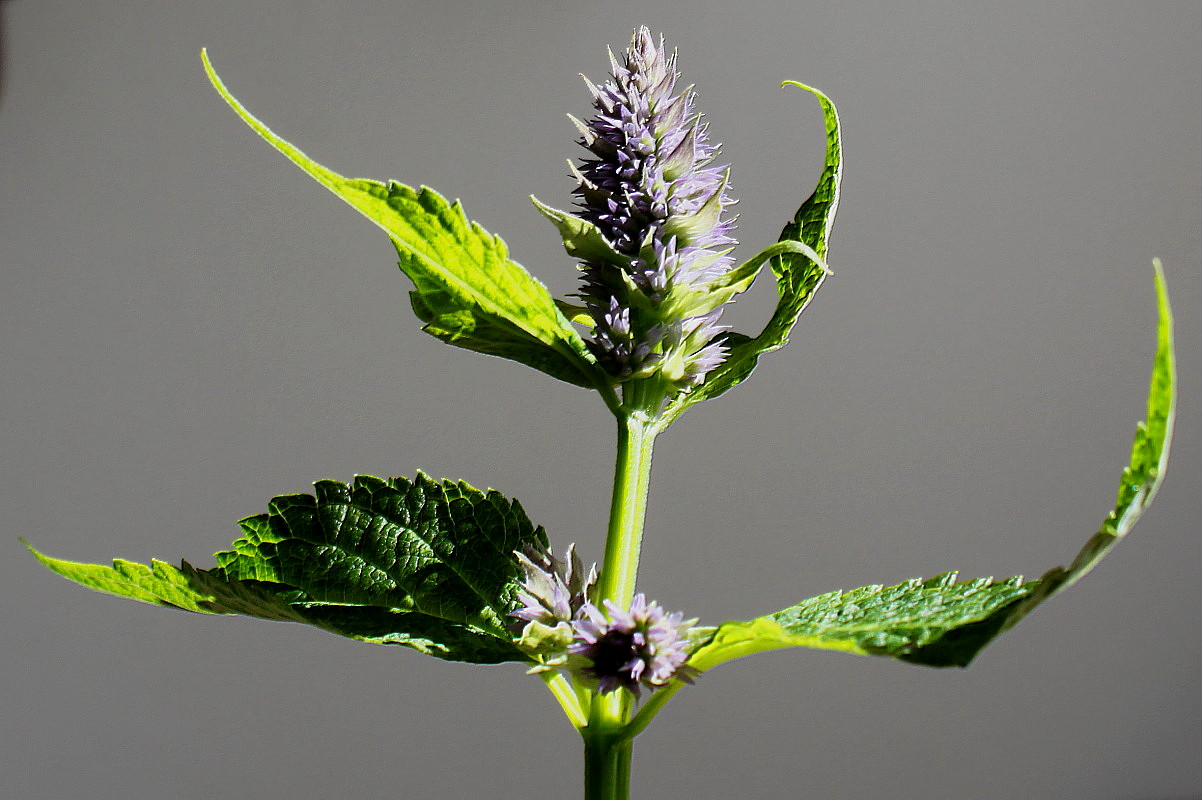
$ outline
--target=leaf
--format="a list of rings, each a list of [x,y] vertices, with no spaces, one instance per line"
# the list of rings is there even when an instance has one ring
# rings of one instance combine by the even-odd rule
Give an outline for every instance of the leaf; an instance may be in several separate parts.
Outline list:
[[[1155,261],[1155,274],[1159,308],[1158,345],[1151,379],[1145,420],[1138,425],[1129,461],[1121,479],[1116,504],[1098,532],[1090,538],[1070,566],[1054,568],[1035,581],[1025,582],[1019,577],[998,581],[986,578],[958,583],[954,572],[923,581],[916,579],[891,587],[872,586],[821,595],[771,615],[746,622],[728,622],[719,627],[711,640],[695,652],[689,664],[700,671],[751,653],[789,647],[839,650],[864,655],[880,655],[929,666],[965,666],[994,638],[1010,628],[1040,604],[1080,580],[1131,530],[1157,493],[1166,471],[1176,403],[1171,311],[1160,263]]]
[[[585,261],[599,261],[612,264],[629,264],[630,258],[615,251],[596,225],[576,215],[547,206],[531,195],[532,201],[537,209],[541,213],[555,225],[561,236],[566,253],[571,257]]]
[[[154,559],[149,566],[119,559],[113,561],[111,566],[66,561],[45,556],[22,538],[22,541],[39,562],[52,571],[66,578],[96,591],[137,600],[152,604],[200,613],[223,613],[215,609],[215,595],[195,588],[181,569]]]
[[[580,336],[558,310],[546,287],[510,258],[503,241],[468,219],[458,201],[452,204],[429,187],[412,188],[399,183],[346,178],[313,161],[296,147],[276,135],[239,103],[225,87],[202,50],[205,70],[214,87],[248,126],[310,176],[386,232],[400,253],[400,267],[413,282],[412,304],[429,333],[456,346],[525,363],[558,378],[584,387],[597,387],[609,383]]]
[[[794,325],[828,274],[825,263],[830,229],[837,209],[842,167],[842,147],[838,114],[832,100],[816,89],[791,81],[784,84],[798,87],[815,94],[823,109],[827,143],[825,165],[816,187],[781,233],[778,242],[798,241],[814,252],[811,254],[794,250],[777,255],[771,262],[776,279],[779,298],[774,314],[760,334],[753,338],[734,332],[726,334],[721,340],[728,352],[723,362],[708,375],[704,383],[673,400],[665,409],[662,416],[666,425],[696,403],[719,396],[748,377],[756,366],[760,355],[784,346]]]
[[[701,670],[747,654],[788,647],[805,647],[843,651],[863,655],[883,655],[922,662],[921,653],[944,642],[949,633],[981,622],[1030,593],[1034,584],[1024,584],[1019,577],[996,583],[987,578],[957,584],[955,572],[926,580],[914,579],[892,587],[868,586],[845,592],[837,591],[815,597],[777,613],[747,622],[725,623],[689,663]],[[979,640],[980,628],[967,631]],[[963,646],[965,636],[961,635],[957,642]]]
[[[436,481],[420,473],[413,479],[358,476],[351,486],[333,481],[318,482],[314,495],[283,496],[272,499],[267,513],[241,520],[242,537],[216,556],[217,567],[200,571],[185,563],[178,568],[155,560],[150,567],[120,560],[109,566],[68,562],[47,557],[30,548],[43,564],[64,577],[98,591],[198,613],[231,614],[305,623],[351,638],[383,644],[401,644],[444,659],[486,663],[529,660],[515,647],[506,625],[523,574],[513,552],[531,545],[546,547],[546,532],[530,523],[520,505],[493,491],[483,493],[462,482]]]
[[[804,257],[823,270],[827,270],[824,260],[810,247],[799,241],[783,239],[766,248],[738,267],[703,285],[688,298],[688,311],[693,314],[706,313],[730,301],[734,296],[747,290],[758,275],[764,264],[785,255]]]

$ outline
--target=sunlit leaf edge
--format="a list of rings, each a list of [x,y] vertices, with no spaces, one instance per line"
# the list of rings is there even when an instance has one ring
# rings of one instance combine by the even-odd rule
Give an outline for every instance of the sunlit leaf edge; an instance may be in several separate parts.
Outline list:
[[[798,241],[814,251],[817,260],[801,252],[786,252],[772,259],[779,300],[772,318],[755,338],[733,332],[726,334],[721,341],[728,351],[723,362],[707,376],[705,382],[671,402],[661,415],[664,425],[670,424],[692,405],[721,395],[747,378],[756,367],[760,355],[783,347],[788,341],[793,327],[830,272],[823,261],[827,256],[830,232],[837,211],[842,174],[842,143],[838,112],[830,98],[816,89],[791,80],[784,83],[810,92],[818,99],[823,111],[827,145],[823,170],[815,188],[781,232],[778,242]]]

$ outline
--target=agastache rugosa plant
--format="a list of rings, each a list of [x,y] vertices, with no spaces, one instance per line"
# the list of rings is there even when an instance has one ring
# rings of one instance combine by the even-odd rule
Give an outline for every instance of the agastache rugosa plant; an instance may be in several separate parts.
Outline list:
[[[824,260],[838,198],[842,157],[838,115],[828,97],[807,86],[823,109],[828,150],[817,186],[775,242],[741,265],[734,265],[728,168],[712,165],[715,154],[689,88],[679,88],[675,56],[642,28],[603,84],[590,84],[595,110],[587,122],[575,121],[588,156],[574,170],[578,208],[573,213],[534,203],[556,226],[583,276],[577,304],[556,300],[508,254],[504,244],[431,189],[343,177],[316,163],[257,121],[227,90],[203,56],[213,86],[248,125],[302,169],[388,233],[413,284],[412,306],[428,332],[453,345],[518,361],[598,394],[617,420],[618,446],[611,512],[600,570],[586,568],[571,545],[557,558],[543,529],[532,524],[517,501],[452,480],[358,477],[351,484],[319,481],[313,494],[275,497],[266,513],[241,520],[242,536],[209,569],[116,561],[111,565],[80,564],[33,553],[49,569],[95,590],[189,611],[306,623],[357,640],[405,646],[443,659],[480,663],[519,662],[544,681],[584,740],[586,799],[627,798],[633,739],[681,688],[725,661],[787,646],[829,649],[935,666],[965,666],[992,639],[1088,572],[1139,519],[1164,478],[1175,403],[1171,316],[1160,264],[1154,263],[1160,322],[1145,421],[1139,425],[1114,509],[1069,567],[1055,567],[1037,580],[958,580],[956,573],[824,594],[759,618],[704,628],[635,591],[653,443],[692,404],[718,396],[748,377],[762,354],[780,347],[828,272]],[[771,319],[755,337],[724,330],[717,324],[724,305],[749,286],[768,264],[779,298]]]

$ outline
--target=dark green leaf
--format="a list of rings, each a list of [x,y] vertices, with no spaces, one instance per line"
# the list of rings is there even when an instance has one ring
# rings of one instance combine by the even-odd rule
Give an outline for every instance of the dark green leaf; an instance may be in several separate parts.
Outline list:
[[[1144,421],[1137,428],[1128,466],[1124,469],[1115,506],[1099,530],[1085,545],[1070,566],[1053,568],[1036,581],[981,579],[956,583],[954,572],[924,581],[915,579],[892,587],[873,586],[818,596],[772,615],[745,622],[727,622],[718,628],[713,638],[695,653],[689,663],[701,671],[747,654],[788,647],[804,647],[839,650],[865,655],[881,655],[930,666],[966,666],[994,637],[1007,630],[1043,602],[1082,578],[1129,532],[1153,499],[1165,474],[1175,411],[1175,368],[1172,337],[1172,317],[1160,264],[1155,262],[1160,317],[1157,348]]]
[[[200,613],[239,614],[273,620],[302,622],[362,641],[404,645],[445,659],[487,663],[524,660],[506,627],[508,612],[514,607],[522,571],[512,553],[531,545],[546,546],[545,532],[531,524],[519,505],[492,491],[483,493],[462,482],[436,481],[420,473],[414,480],[358,477],[351,486],[329,480],[317,483],[315,495],[280,496],[272,500],[267,513],[242,520],[243,536],[218,555],[215,569],[198,571],[185,563],[179,568],[156,561],[149,567],[120,560],[109,566],[66,562],[33,552],[44,565],[63,576],[98,591]]]
[[[870,586],[844,592],[837,591],[815,597],[777,613],[745,623],[727,623],[720,626],[714,638],[696,653],[690,663],[702,670],[735,657],[785,647],[805,647],[846,651],[862,655],[887,655],[904,659],[938,645],[950,632],[983,621],[1030,593],[1032,585],[1015,578],[996,583],[986,578],[957,584],[955,572],[926,580],[914,579],[892,587]]]

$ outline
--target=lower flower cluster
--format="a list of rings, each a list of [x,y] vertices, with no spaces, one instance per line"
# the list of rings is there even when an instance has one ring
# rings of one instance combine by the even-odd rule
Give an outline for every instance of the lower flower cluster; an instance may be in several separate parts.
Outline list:
[[[576,670],[595,684],[602,694],[624,689],[639,697],[641,686],[651,690],[665,685],[675,678],[691,683],[694,676],[692,669],[685,665],[688,658],[688,631],[697,620],[684,620],[681,612],[666,613],[655,601],[648,602],[643,593],[635,594],[629,609],[624,609],[608,600],[604,600],[605,613],[590,603],[584,605],[578,618],[573,621],[574,637],[568,652],[586,662]]]
[[[624,689],[637,698],[643,689],[654,690],[676,679],[691,683],[696,673],[686,663],[690,654],[690,633],[697,619],[685,620],[681,612],[668,612],[640,592],[626,609],[607,599],[598,608],[592,591],[596,581],[595,566],[586,577],[573,547],[569,547],[566,563],[554,557],[550,551],[530,551],[516,554],[525,574],[518,598],[523,605],[509,614],[517,619],[515,643],[536,663],[532,671],[566,669],[579,680],[604,694]]]

